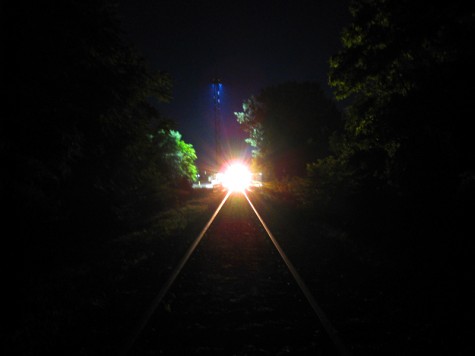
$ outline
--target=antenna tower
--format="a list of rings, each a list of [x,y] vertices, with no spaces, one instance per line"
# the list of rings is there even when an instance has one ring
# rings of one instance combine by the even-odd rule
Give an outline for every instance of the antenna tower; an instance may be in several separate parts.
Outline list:
[[[218,171],[220,167],[221,153],[222,153],[221,146],[221,106],[222,84],[221,79],[217,78],[212,80],[213,100],[214,118],[215,140],[215,162],[216,170]]]

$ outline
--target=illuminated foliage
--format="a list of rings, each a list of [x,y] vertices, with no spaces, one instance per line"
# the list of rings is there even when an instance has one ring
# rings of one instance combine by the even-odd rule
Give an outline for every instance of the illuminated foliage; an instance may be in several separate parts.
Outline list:
[[[160,139],[159,146],[161,151],[164,156],[166,161],[170,168],[171,178],[176,180],[179,179],[185,179],[191,182],[195,181],[197,176],[198,171],[195,163],[197,156],[192,144],[188,144],[182,140],[182,136],[178,131],[172,130],[160,130],[159,135]]]
[[[352,1],[351,10],[353,21],[342,33],[343,50],[331,58],[329,81],[336,91],[337,98],[350,100],[345,126],[346,134],[344,149],[347,161],[361,181],[366,180],[369,185],[391,185],[402,189],[418,191],[421,187],[427,188],[435,181],[445,184],[462,172],[473,169],[473,163],[469,153],[471,149],[466,118],[473,117],[473,110],[467,106],[473,91],[461,89],[473,86],[474,34],[474,5],[458,1],[447,3],[429,3],[420,1],[370,0]]]
[[[121,37],[121,30],[115,14],[115,3],[109,0],[87,1],[64,0],[60,4],[29,1],[11,3],[4,9],[15,26],[8,34],[5,49],[8,53],[9,69],[5,76],[7,112],[1,122],[2,161],[8,174],[2,176],[1,187],[13,221],[29,220],[50,226],[64,225],[76,230],[115,226],[118,222],[137,223],[167,203],[169,185],[165,178],[172,175],[171,169],[185,169],[181,166],[172,167],[168,165],[158,145],[147,137],[161,129],[168,129],[169,124],[156,110],[151,101],[167,101],[170,97],[171,79],[164,73],[151,71],[142,59]],[[183,163],[192,160],[194,152],[184,143],[178,142],[183,153]]]
[[[235,112],[235,115],[239,124],[241,124],[244,132],[248,133],[249,137],[244,140],[253,148],[253,157],[257,158],[262,156],[262,146],[264,138],[264,132],[262,122],[262,110],[259,103],[253,95],[250,98],[244,101],[242,105],[244,111],[240,112]]]
[[[307,163],[326,156],[330,151],[329,138],[333,132],[340,127],[340,115],[331,101],[324,94],[317,83],[307,82],[303,83],[289,82],[280,85],[263,89],[258,96],[250,98],[243,103],[243,111],[234,114],[248,136],[246,140],[254,150],[254,157],[257,164],[265,170],[267,177],[280,179],[284,177],[301,176],[305,174],[305,167]]]

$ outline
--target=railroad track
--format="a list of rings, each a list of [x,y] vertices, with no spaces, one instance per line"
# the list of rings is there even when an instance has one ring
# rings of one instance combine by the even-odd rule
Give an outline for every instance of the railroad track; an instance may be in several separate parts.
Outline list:
[[[173,354],[234,355],[269,354],[299,354],[350,355],[337,332],[320,307],[293,265],[252,203],[247,193],[227,193],[215,212],[179,262],[120,350],[123,355]]]

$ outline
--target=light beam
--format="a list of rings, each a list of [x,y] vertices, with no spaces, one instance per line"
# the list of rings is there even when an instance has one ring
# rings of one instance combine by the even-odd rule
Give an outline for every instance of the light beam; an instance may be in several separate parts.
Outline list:
[[[247,166],[241,163],[234,163],[229,165],[224,173],[223,178],[223,186],[227,189],[232,192],[239,191],[244,192],[250,185],[252,176]]]

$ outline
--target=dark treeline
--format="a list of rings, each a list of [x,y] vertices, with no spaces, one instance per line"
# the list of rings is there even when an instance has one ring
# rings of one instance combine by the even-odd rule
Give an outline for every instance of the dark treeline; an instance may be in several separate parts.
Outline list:
[[[132,47],[123,40],[114,1],[104,0],[77,1],[68,0],[59,2],[24,1],[2,6],[2,20],[4,29],[4,69],[3,80],[5,104],[3,108],[1,132],[2,173],[1,184],[2,204],[7,212],[5,218],[12,231],[6,242],[15,245],[13,252],[20,264],[22,255],[40,248],[52,254],[51,246],[70,245],[110,237],[116,229],[124,229],[142,224],[166,205],[175,201],[176,190],[187,186],[187,182],[193,179],[195,153],[191,145],[185,144],[171,122],[162,117],[151,103],[151,99],[165,101],[170,99],[171,79],[164,73],[151,71]]]
[[[243,129],[249,136],[245,141],[252,146],[255,168],[263,172],[268,180],[281,180],[293,176],[301,176],[305,174],[307,163],[327,156],[330,152],[329,138],[334,132],[342,127],[341,116],[333,103],[325,96],[317,82],[289,82],[263,89],[257,96],[252,96],[243,103],[243,111],[235,113],[237,119]]]
[[[338,182],[348,182],[350,201],[355,205],[364,226],[380,225],[398,232],[406,220],[411,226],[419,225],[423,228],[419,238],[424,243],[435,239],[434,233],[445,231],[444,242],[456,239],[456,228],[468,215],[473,196],[475,172],[472,135],[469,128],[474,109],[470,104],[473,91],[470,85],[474,77],[474,7],[461,1],[428,4],[422,1],[354,1],[350,9],[354,19],[342,34],[343,49],[330,60],[330,83],[336,90],[336,98],[350,100],[345,117],[345,132],[335,155],[317,163],[312,171],[316,176],[314,187],[318,188],[319,170],[330,171],[329,166],[338,166]]]
[[[466,2],[432,3],[417,1],[370,0],[352,2],[350,9],[353,19],[342,33],[342,49],[330,59],[329,83],[335,90],[336,100],[344,100],[343,123],[330,109],[330,104],[305,84],[292,85],[299,90],[296,96],[288,92],[289,85],[264,90],[244,103],[242,113],[237,113],[237,118],[249,135],[248,142],[255,147],[256,161],[264,162],[274,173],[282,171],[282,163],[295,166],[284,175],[274,174],[271,178],[294,180],[286,188],[304,203],[334,219],[340,226],[346,224],[370,238],[381,239],[381,229],[400,235],[402,227],[420,225],[429,240],[443,225],[448,229],[458,226],[473,212],[475,173],[473,138],[470,123],[473,117],[474,43],[474,6]],[[301,153],[291,155],[298,146]],[[306,172],[302,170],[303,162],[307,164]],[[455,239],[453,235],[446,235],[445,239]],[[305,110],[314,114],[301,115]]]

